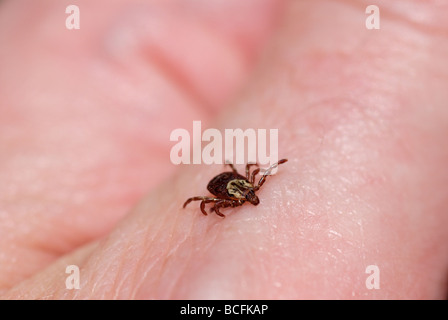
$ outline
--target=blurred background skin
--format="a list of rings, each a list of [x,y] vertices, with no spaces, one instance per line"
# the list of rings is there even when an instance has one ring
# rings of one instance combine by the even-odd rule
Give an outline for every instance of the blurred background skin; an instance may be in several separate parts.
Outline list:
[[[81,15],[80,30],[67,30],[65,23],[68,16],[64,11],[71,1],[3,1],[1,5],[1,89],[1,218],[3,231],[0,282],[6,288],[41,268],[58,256],[108,231],[144,194],[157,185],[176,169],[169,160],[170,132],[177,128],[190,128],[193,120],[201,119],[205,125],[238,89],[253,64],[258,51],[269,33],[278,11],[274,1],[247,1],[242,5],[235,1],[77,1]],[[35,259],[20,261],[30,250],[34,248]],[[18,275],[17,266],[24,270]]]
[[[359,1],[188,0],[166,1],[38,1],[12,0],[0,2],[0,291],[5,298],[445,298],[448,279],[447,217],[448,193],[447,149],[448,117],[446,85],[448,78],[447,6],[439,2],[399,1],[377,1],[381,11],[381,30],[365,30],[367,2]],[[202,216],[197,208],[179,209],[185,198],[205,194],[207,181],[223,168],[216,166],[183,166],[180,170],[169,161],[169,133],[175,128],[191,128],[192,121],[200,119],[204,126],[220,128],[280,128],[280,156],[291,159],[263,188],[261,206],[233,209],[225,220]],[[81,266],[81,290],[72,291],[65,288],[65,268],[69,263]],[[365,268],[373,263],[381,269],[381,290],[367,290]],[[81,18],[80,30],[66,30],[66,6],[78,4]]]

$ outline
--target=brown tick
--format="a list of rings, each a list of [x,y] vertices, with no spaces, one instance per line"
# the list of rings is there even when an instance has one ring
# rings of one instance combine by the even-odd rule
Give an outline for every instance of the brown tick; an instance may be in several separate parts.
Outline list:
[[[213,202],[214,204],[210,211],[213,212],[222,217],[226,217],[218,210],[221,208],[242,206],[247,201],[254,205],[258,205],[260,201],[255,192],[259,190],[266,180],[266,178],[275,167],[288,161],[287,159],[282,159],[265,170],[257,185],[254,185],[256,175],[260,172],[260,168],[255,169],[251,174],[250,171],[250,166],[254,164],[246,164],[246,177],[240,175],[232,164],[228,164],[232,170],[231,172],[224,172],[216,176],[207,184],[207,190],[216,197],[199,196],[190,198],[184,203],[183,208],[185,208],[191,201],[201,201],[200,208],[203,214],[207,215],[205,208],[205,204]]]

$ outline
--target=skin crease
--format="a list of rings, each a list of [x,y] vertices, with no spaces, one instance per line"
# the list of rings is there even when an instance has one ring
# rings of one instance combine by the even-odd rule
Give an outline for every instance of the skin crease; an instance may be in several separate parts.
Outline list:
[[[91,5],[79,32],[54,27],[68,3],[49,1],[31,11],[32,1],[7,1],[2,3],[0,37],[12,45],[0,48],[0,91],[2,116],[0,120],[0,235],[0,277],[1,299],[56,299],[115,298],[214,299],[325,299],[441,299],[446,297],[448,270],[448,241],[446,208],[448,204],[448,149],[444,138],[448,132],[447,92],[448,68],[446,5],[414,1],[377,2],[381,10],[381,30],[368,30],[364,27],[366,2],[338,1],[289,2],[255,1],[240,11],[217,2],[215,7],[195,0],[178,12],[175,2],[127,5],[117,1],[109,6]],[[196,118],[214,128],[279,128],[279,157],[289,158],[257,193],[261,204],[223,210],[227,218],[201,215],[198,202],[180,209],[187,197],[205,195],[208,181],[224,169],[218,165],[181,166],[178,170],[169,162],[169,133],[176,128],[189,128]],[[65,289],[65,268],[72,263],[81,267],[81,290]],[[370,265],[380,267],[380,290],[367,290],[365,269]],[[181,39],[195,39],[190,48],[170,34],[180,25]],[[224,19],[238,11],[250,20],[239,17],[233,25]],[[254,61],[258,51],[263,55],[253,72],[249,61]],[[275,31],[262,52],[261,47],[271,30]],[[100,12],[103,18],[90,20],[87,15]],[[148,27],[141,24],[145,20],[156,21]],[[184,52],[185,59],[178,59],[175,52]]]

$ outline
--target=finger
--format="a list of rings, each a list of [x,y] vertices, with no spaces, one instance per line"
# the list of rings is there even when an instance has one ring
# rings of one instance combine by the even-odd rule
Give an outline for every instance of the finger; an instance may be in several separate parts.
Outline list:
[[[270,1],[246,3],[231,20],[220,17],[228,16],[236,2],[226,1],[224,8],[203,2],[210,12],[195,0],[190,5],[184,1],[180,2],[77,1],[80,12],[80,30],[68,30],[65,24],[67,3],[49,0],[43,4],[30,1],[2,1],[0,36],[2,42],[0,68],[0,93],[1,99],[0,137],[0,234],[4,235],[0,247],[0,288],[7,288],[41,268],[60,255],[107,232],[147,190],[155,186],[175,169],[167,162],[169,134],[174,128],[183,127],[193,119],[208,120],[220,107],[220,103],[231,96],[250,68],[250,61],[255,55],[270,27]]]

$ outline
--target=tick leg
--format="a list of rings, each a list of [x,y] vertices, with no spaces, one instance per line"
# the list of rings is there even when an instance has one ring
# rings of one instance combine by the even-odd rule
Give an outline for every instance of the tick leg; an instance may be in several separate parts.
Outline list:
[[[215,204],[212,209],[217,215],[222,217],[225,218],[225,214],[224,216],[219,210],[220,207],[226,207],[230,206],[230,205],[227,200],[223,200],[216,203]]]
[[[226,165],[229,165],[234,173],[237,173],[237,171],[233,164],[229,163],[226,163]]]
[[[219,208],[234,207],[236,207],[242,205],[238,201],[225,199],[223,200],[218,202],[212,207],[211,212],[213,212],[213,211],[218,215],[222,217],[226,217],[219,211]]]
[[[210,208],[210,213],[214,212],[215,210],[215,206],[218,206],[218,208],[234,207],[242,205],[238,203],[239,199],[235,198],[228,198],[226,199],[219,199],[217,200],[221,200],[216,202],[215,205]]]
[[[200,208],[202,213],[205,215],[207,215],[207,213],[205,209],[205,204],[212,202],[216,202],[218,203],[223,200],[222,199],[210,197],[200,196],[196,196],[198,197],[194,197],[187,199],[183,206],[184,209],[190,202],[194,201],[198,201],[201,200]]]
[[[272,165],[267,169],[266,170],[259,181],[257,185],[254,189],[256,190],[260,189],[260,188],[264,183],[266,179],[266,178],[274,168],[279,167],[277,166],[288,161],[287,159],[283,159]]]
[[[250,182],[253,186],[255,181],[255,176],[260,172],[260,168],[256,168],[258,169],[255,169],[252,173],[250,177],[250,180],[249,179],[249,177],[247,177],[248,181],[251,181]]]
[[[250,166],[253,165],[257,165],[256,163],[254,164],[247,163],[246,166],[246,180],[251,181],[249,180],[250,172]]]
[[[203,214],[206,215],[207,215],[207,213],[205,209],[205,204],[212,202],[215,202],[215,204],[214,206],[224,200],[217,198],[208,198],[210,199],[206,199],[202,201],[201,200],[200,208]],[[212,210],[209,212],[213,212],[213,208],[215,207],[212,207]]]
[[[223,199],[214,198],[212,197],[198,196],[196,197],[192,197],[186,200],[187,201],[183,204],[183,208],[185,208],[189,203],[193,201],[197,201],[201,200],[202,201],[206,201],[206,203],[220,201]]]
[[[215,212],[215,209],[217,206],[218,205],[223,201],[226,201],[222,199],[221,200],[221,201],[215,203],[210,209],[210,213]]]
[[[204,201],[201,201],[200,208],[203,214],[206,215],[207,215],[207,214],[205,210],[205,208],[206,200],[202,200]]]

